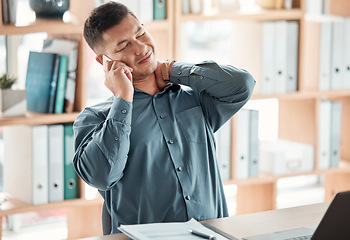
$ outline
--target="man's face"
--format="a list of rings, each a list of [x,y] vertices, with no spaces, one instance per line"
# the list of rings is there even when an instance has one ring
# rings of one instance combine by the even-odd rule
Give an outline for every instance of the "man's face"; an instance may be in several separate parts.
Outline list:
[[[113,60],[118,60],[124,63],[133,69],[132,76],[133,74],[133,82],[149,76],[157,69],[157,60],[154,41],[151,36],[143,27],[136,18],[129,14],[122,20],[120,24],[114,26],[106,31],[102,34],[103,40],[102,47],[100,53],[105,55]]]

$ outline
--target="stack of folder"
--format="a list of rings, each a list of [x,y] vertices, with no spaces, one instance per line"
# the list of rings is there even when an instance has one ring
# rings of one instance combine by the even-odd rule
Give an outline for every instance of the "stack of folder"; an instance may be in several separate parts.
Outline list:
[[[339,166],[340,158],[340,151],[341,129],[342,107],[342,103],[339,101],[331,101],[325,100],[320,103],[319,112],[319,128],[318,132],[319,138],[319,157],[318,159],[319,169],[326,169],[331,167],[335,167]]]
[[[137,17],[141,23],[145,24],[153,21],[154,20],[165,20],[166,18],[166,5],[167,1],[165,0],[112,0],[118,2],[119,2],[127,6]],[[98,6],[107,2],[109,1],[107,0],[95,0],[95,5]]]
[[[20,125],[3,127],[4,149],[4,192],[8,193],[15,198],[33,205],[61,201],[78,197],[77,176],[73,167],[72,161],[74,153],[74,138],[73,129],[71,124],[64,125],[59,124],[57,125],[42,125],[28,126]]]
[[[336,17],[332,16],[310,17],[312,16],[306,18],[305,25],[305,34],[311,33],[305,37],[305,57],[308,57],[305,61],[305,70],[303,73],[303,78],[309,81],[318,83],[316,87],[320,90],[333,90],[350,89],[350,18]]]
[[[298,73],[298,46],[299,24],[295,21],[267,21],[263,22],[249,21],[234,21],[233,28],[234,36],[232,37],[234,49],[233,56],[233,65],[245,69],[253,75],[257,82],[254,93],[266,95],[271,94],[283,94],[297,91]]]
[[[235,170],[234,174],[236,179],[245,179],[251,177],[255,177],[259,175],[259,140],[258,135],[259,113],[257,110],[247,109],[241,109],[233,118],[227,122],[215,133],[217,157],[222,180],[228,180],[232,178],[231,171],[231,163],[232,147],[234,147],[234,154]],[[232,123],[234,123],[234,131],[232,131]]]

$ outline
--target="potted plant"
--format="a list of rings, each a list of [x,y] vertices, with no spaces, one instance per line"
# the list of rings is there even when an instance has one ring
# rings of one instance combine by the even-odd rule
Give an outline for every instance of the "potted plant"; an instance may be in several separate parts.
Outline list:
[[[26,111],[26,99],[25,90],[19,89],[13,89],[12,87],[16,80],[16,78],[10,77],[6,74],[3,74],[0,79],[0,115],[3,116],[18,116],[25,115]]]

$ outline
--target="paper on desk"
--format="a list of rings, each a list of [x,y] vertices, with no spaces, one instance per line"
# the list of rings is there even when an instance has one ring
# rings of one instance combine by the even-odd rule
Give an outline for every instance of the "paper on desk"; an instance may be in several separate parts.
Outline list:
[[[206,234],[215,236],[217,240],[226,240],[228,239],[215,232],[207,228],[193,218],[186,222],[157,223],[148,224],[128,225],[121,225],[118,229],[122,232],[127,235],[131,238],[135,240],[148,240],[152,239],[170,240],[199,240],[204,238],[193,235],[187,230],[192,229],[202,232]]]

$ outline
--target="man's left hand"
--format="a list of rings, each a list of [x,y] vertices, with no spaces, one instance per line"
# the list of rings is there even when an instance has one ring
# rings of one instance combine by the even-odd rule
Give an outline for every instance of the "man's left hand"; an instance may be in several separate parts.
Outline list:
[[[159,90],[161,90],[162,91],[166,86],[170,84],[170,83],[169,79],[164,79],[163,76],[162,71],[164,71],[163,67],[164,68],[167,67],[166,71],[169,71],[170,73],[171,65],[169,70],[169,66],[165,66],[166,63],[158,60],[157,65],[157,69],[155,71],[156,82],[158,86]]]

